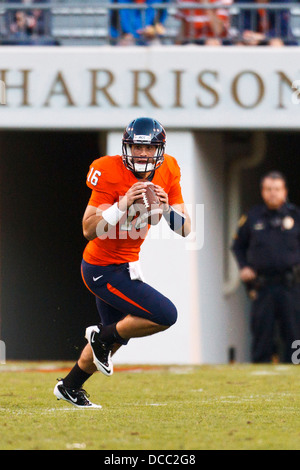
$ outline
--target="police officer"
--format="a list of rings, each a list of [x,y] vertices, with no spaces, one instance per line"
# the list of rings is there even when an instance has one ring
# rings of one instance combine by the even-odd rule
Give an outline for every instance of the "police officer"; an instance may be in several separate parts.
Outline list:
[[[233,243],[232,248],[240,269],[240,278],[245,283],[249,296],[252,300],[251,321],[252,345],[252,361],[256,363],[270,362],[274,353],[274,338],[275,326],[277,323],[284,350],[282,362],[291,362],[292,350],[292,343],[300,337],[299,319],[300,315],[300,209],[287,201],[288,191],[285,177],[280,172],[270,172],[261,179],[261,193],[263,204],[252,208],[247,215],[242,216],[239,223],[239,227]]]

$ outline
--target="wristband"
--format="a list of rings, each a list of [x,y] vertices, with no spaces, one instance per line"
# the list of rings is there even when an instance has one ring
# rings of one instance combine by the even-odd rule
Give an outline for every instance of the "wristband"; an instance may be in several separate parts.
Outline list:
[[[102,216],[104,220],[113,226],[117,225],[117,224],[125,213],[127,211],[121,211],[118,206],[117,202],[110,206],[109,208],[102,212]]]
[[[164,217],[167,222],[172,230],[176,231],[181,228],[184,224],[186,217],[186,216],[178,211],[176,211],[173,207],[169,206],[169,210],[165,213],[164,212]]]

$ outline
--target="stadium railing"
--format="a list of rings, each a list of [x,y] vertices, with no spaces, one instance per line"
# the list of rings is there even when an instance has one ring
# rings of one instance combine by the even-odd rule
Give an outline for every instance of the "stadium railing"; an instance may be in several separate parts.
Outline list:
[[[229,37],[233,44],[239,41],[243,32],[243,15],[247,13],[250,17],[251,29],[257,30],[257,10],[266,10],[267,19],[272,15],[273,28],[277,36],[286,41],[294,39],[298,43],[300,39],[300,5],[295,3],[258,4],[248,3],[233,3],[229,5],[222,5],[218,2],[214,4],[201,4],[193,2],[180,2],[155,3],[150,6],[144,3],[126,4],[109,3],[105,0],[91,0],[87,3],[80,0],[52,0],[41,3],[28,4],[18,3],[8,3],[0,0],[0,41],[2,45],[21,44],[94,45],[114,44],[115,42],[111,35],[111,14],[120,10],[140,10],[142,14],[142,21],[145,21],[145,13],[148,8],[153,8],[158,16],[162,10],[167,10],[167,19],[165,25],[165,34],[159,38],[162,44],[184,44],[197,42],[191,33],[186,38],[182,35],[180,11],[187,10],[194,12],[199,9],[214,10],[220,8],[228,10],[230,21]],[[43,14],[43,34],[38,34],[33,31],[30,35],[26,34],[20,35],[13,34],[10,30],[10,25],[13,20],[15,12],[20,10],[24,11],[41,10]],[[281,31],[281,14],[286,14],[289,26],[285,32]],[[117,28],[121,34],[119,21]],[[203,38],[207,37],[203,32]]]

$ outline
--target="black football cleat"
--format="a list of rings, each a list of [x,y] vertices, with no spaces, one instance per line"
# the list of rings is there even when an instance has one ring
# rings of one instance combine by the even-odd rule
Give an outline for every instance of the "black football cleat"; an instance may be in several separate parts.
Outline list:
[[[111,351],[112,347],[113,346],[101,341],[99,337],[100,333],[100,329],[102,325],[96,326],[87,327],[85,337],[88,341],[92,349],[93,353],[93,359],[94,363],[99,371],[108,376],[111,376],[113,373],[113,364],[111,358]]]
[[[56,385],[54,389],[54,394],[58,400],[62,399],[75,406],[82,409],[100,409],[103,407],[100,405],[95,405],[88,399],[88,395],[85,390],[81,389],[77,390],[71,389],[66,388],[63,383],[63,380],[60,380]]]

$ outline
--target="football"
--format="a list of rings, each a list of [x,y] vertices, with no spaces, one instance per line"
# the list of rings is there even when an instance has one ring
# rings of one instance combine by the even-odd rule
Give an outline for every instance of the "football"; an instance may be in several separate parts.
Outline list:
[[[147,223],[151,225],[157,225],[161,218],[163,212],[163,208],[157,195],[155,192],[153,183],[147,183],[147,187],[143,197],[136,200],[133,205],[136,212],[139,213],[140,221],[143,222],[147,219]]]

